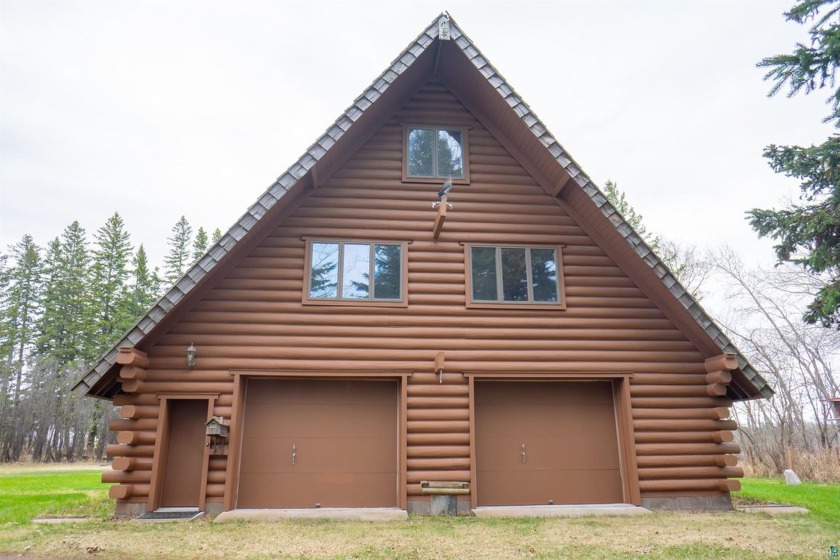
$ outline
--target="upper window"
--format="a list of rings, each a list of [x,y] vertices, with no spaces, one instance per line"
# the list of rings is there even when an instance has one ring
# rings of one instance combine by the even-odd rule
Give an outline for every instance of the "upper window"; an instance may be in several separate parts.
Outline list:
[[[447,128],[428,126],[408,126],[406,130],[405,173],[406,178],[418,179],[444,179],[448,178],[464,180],[467,178],[465,161],[466,131],[458,128]]]
[[[471,285],[470,301],[474,303],[506,304],[511,303],[562,305],[562,278],[560,272],[559,250],[552,247],[526,247],[470,246],[468,250],[470,263]]]
[[[370,300],[400,302],[403,298],[403,245],[398,243],[377,243],[326,241],[312,241],[310,247],[307,294],[309,300],[326,300],[359,301]]]

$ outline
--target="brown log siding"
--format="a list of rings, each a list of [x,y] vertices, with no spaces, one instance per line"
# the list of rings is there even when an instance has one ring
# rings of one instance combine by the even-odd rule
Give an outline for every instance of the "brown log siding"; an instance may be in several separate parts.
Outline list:
[[[739,451],[724,435],[736,427],[725,418],[729,399],[708,396],[704,357],[480,123],[441,84],[428,83],[337,172],[328,178],[226,277],[217,279],[214,288],[147,352],[151,360],[144,379],[131,381],[132,393],[116,397],[125,419],[113,422],[112,429],[135,436],[131,445],[109,446],[108,456],[135,458],[131,470],[106,473],[105,480],[130,485],[127,501],[146,502],[160,405],[156,393],[217,393],[214,414],[230,419],[233,402],[233,370],[340,372],[413,372],[407,383],[406,485],[409,498],[420,496],[420,480],[470,481],[469,383],[458,371],[506,372],[633,373],[631,392],[641,496],[712,494],[728,491],[726,479],[742,473],[726,455]],[[408,242],[408,307],[390,308],[365,305],[328,306],[303,304],[305,237]],[[464,243],[563,245],[566,310],[530,310],[523,306],[500,309],[468,309],[465,296],[466,271]],[[448,200],[453,204],[437,243],[431,239],[437,184],[402,182],[402,124],[415,122],[469,126],[470,184],[455,186]],[[214,455],[209,462],[207,502],[222,502],[227,459]],[[193,342],[199,351],[196,368],[184,370],[185,347]],[[444,351],[446,363],[443,384],[433,372],[435,353]]]

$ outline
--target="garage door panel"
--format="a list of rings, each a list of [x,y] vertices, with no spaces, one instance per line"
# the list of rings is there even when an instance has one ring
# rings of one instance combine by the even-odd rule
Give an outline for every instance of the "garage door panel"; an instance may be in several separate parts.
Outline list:
[[[530,434],[548,437],[566,437],[577,434],[584,436],[594,430],[608,429],[614,422],[614,415],[612,403],[607,404],[510,404],[476,405],[476,414],[482,415],[482,426],[486,433],[502,436],[513,436],[520,433],[521,426],[527,425]]]
[[[240,477],[240,507],[255,508],[314,508],[318,502],[323,507],[381,507],[394,505],[397,481],[395,473],[357,473],[353,475],[346,473],[308,473],[286,474],[280,478],[273,473],[243,473]],[[248,496],[247,505],[242,505],[242,496]],[[278,504],[277,496],[282,496],[282,504]]]
[[[398,437],[398,386],[395,382],[327,380],[286,380],[250,379],[246,388],[237,508],[280,508],[315,507],[316,502],[325,507],[394,507],[397,501]],[[296,456],[292,464],[292,445]]]
[[[575,444],[564,438],[540,438],[536,437],[516,438],[503,437],[499,438],[476,439],[476,457],[480,473],[482,464],[491,464],[498,468],[530,470],[555,469],[559,470],[572,469],[619,469],[619,455],[617,447],[603,445],[599,442],[593,442],[591,438],[579,437]],[[522,462],[522,443],[525,444],[525,463]]]
[[[611,382],[488,382],[477,383],[475,396],[477,492],[479,505],[517,505],[557,503],[610,503],[623,501],[623,492],[612,386]],[[522,462],[522,443],[525,443],[525,463]]]
[[[301,437],[317,437],[327,434],[336,437],[355,437],[361,434],[374,437],[383,437],[393,435],[394,423],[396,419],[396,405],[356,404],[287,404],[281,405],[265,402],[253,402],[249,400],[245,430],[252,437],[276,437],[280,436]]]
[[[513,473],[506,471],[481,471],[480,496],[488,496],[481,500],[481,505],[523,505],[548,504],[550,499],[555,504],[618,503],[623,502],[620,474],[617,470],[564,470],[561,477],[554,471],[525,471]]]
[[[541,383],[521,382],[506,382],[504,383],[482,383],[481,391],[476,393],[475,400],[476,404],[502,404],[506,405],[511,403],[511,392],[515,392],[517,397],[531,404],[576,404],[582,402],[594,404],[613,404],[611,383],[597,382],[545,382]],[[557,389],[562,386],[562,391]]]
[[[295,380],[291,379],[280,381],[273,379],[252,379],[248,381],[249,403],[264,402],[276,405],[287,404],[357,404],[359,392],[364,394],[365,403],[374,404],[387,404],[396,405],[397,397],[393,382],[386,382],[366,381],[362,383],[358,381],[314,380]]]
[[[387,438],[367,438],[345,439],[329,438],[307,439],[285,438],[246,438],[242,456],[243,472],[275,472],[279,473],[302,472],[330,472],[339,471],[355,473],[368,472],[395,472],[397,467],[397,459],[393,449],[394,433]],[[292,464],[292,445],[295,446],[295,463]]]

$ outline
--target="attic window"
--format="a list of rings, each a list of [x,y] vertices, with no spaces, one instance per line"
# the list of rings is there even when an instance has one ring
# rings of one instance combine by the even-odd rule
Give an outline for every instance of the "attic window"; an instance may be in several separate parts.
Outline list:
[[[450,178],[463,181],[468,180],[466,158],[467,135],[465,129],[454,127],[438,127],[423,125],[413,125],[405,127],[404,180],[436,180]]]
[[[468,289],[468,303],[479,306],[519,304],[546,306],[554,308],[565,306],[563,287],[562,266],[560,249],[555,247],[491,246],[472,245],[467,248],[470,275]]]
[[[357,302],[374,301],[400,303],[404,301],[404,264],[405,248],[403,243],[380,243],[349,241],[319,241],[309,242],[307,258],[308,279],[304,301],[308,303],[323,302]]]

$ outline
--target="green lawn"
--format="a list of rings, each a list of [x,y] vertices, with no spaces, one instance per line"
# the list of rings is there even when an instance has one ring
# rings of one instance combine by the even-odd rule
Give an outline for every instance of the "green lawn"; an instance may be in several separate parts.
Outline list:
[[[90,516],[105,518],[113,512],[113,502],[107,496],[108,485],[100,483],[102,470],[58,470],[54,471],[39,469],[32,471],[0,473],[0,524],[12,522],[17,523],[29,523],[34,517],[61,517]]]
[[[646,516],[524,519],[436,518],[414,517],[398,522],[350,522],[291,520],[272,522],[217,524],[205,519],[189,523],[149,524],[109,520],[114,504],[107,497],[107,485],[99,483],[101,470],[51,470],[41,467],[28,471],[0,466],[0,558],[10,554],[27,558],[225,558],[325,558],[340,559],[371,558],[416,560],[446,558],[480,559],[489,558],[742,558],[753,559],[826,558],[831,545],[840,545],[840,485],[804,484],[793,488],[773,479],[744,479],[742,497],[752,500],[765,500],[805,506],[814,512],[807,515],[775,515],[733,512],[723,513],[658,512]],[[32,518],[48,516],[82,516],[94,518],[89,521],[48,525],[31,523]]]
[[[783,479],[758,478],[742,479],[742,491],[733,495],[758,500],[800,506],[809,509],[812,515],[840,527],[840,484],[830,484],[805,483],[798,485],[786,485]]]

